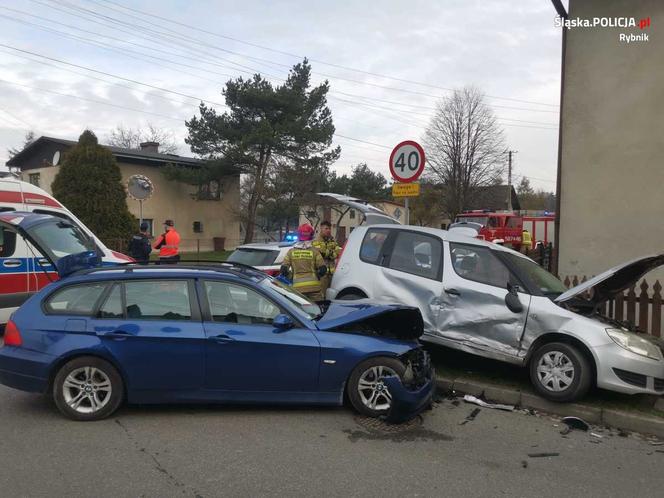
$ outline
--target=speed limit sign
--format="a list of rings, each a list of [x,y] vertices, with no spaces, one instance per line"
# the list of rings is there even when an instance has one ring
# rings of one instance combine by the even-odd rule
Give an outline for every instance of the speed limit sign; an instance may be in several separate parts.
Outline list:
[[[400,143],[394,148],[390,156],[389,165],[391,175],[395,181],[403,183],[408,183],[416,181],[423,172],[425,165],[425,156],[423,148],[415,141],[408,140]]]

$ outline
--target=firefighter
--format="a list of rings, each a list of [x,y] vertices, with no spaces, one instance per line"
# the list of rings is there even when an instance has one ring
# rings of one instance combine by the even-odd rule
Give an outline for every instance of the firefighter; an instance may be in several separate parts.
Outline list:
[[[319,249],[327,267],[327,272],[320,280],[322,298],[325,298],[327,289],[329,288],[336,264],[336,261],[341,251],[341,247],[331,235],[331,223],[325,219],[320,226],[320,231],[317,239],[313,242],[313,246]]]
[[[146,222],[140,223],[140,232],[132,236],[128,246],[128,254],[140,264],[144,265],[148,263],[150,252],[151,254],[152,249],[149,238],[148,231],[149,226]]]
[[[532,239],[531,235],[527,229],[523,229],[522,236],[522,246],[525,250],[525,252],[530,251],[532,248]]]
[[[159,249],[159,260],[161,264],[176,264],[180,259],[179,253],[180,237],[179,233],[175,229],[173,220],[167,219],[164,223],[164,232],[157,240],[154,245],[154,249]]]
[[[312,226],[308,224],[303,224],[298,229],[298,237],[299,241],[289,250],[285,257],[281,267],[281,274],[287,278],[292,271],[292,287],[314,301],[319,301],[323,299],[321,291],[320,279],[327,273],[327,267],[323,258],[319,250],[313,246],[312,240],[314,234],[314,230]]]

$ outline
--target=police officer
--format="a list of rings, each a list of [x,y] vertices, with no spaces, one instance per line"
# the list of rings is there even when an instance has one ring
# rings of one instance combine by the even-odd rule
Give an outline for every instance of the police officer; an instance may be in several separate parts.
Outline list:
[[[320,230],[317,239],[313,242],[313,246],[319,249],[327,267],[327,273],[320,279],[321,291],[323,298],[325,298],[326,292],[330,285],[335,268],[337,259],[341,251],[341,247],[332,236],[331,231],[331,225],[330,221],[324,220],[320,225]]]
[[[139,263],[144,265],[148,263],[149,258],[152,248],[149,240],[149,236],[147,232],[149,227],[148,223],[144,222],[140,224],[140,233],[133,235],[129,242],[128,249],[129,255]]]
[[[180,259],[179,253],[180,237],[179,233],[175,229],[173,220],[167,219],[164,223],[164,232],[156,241],[154,245],[154,249],[159,249],[159,260],[161,264],[176,264]]]
[[[288,278],[290,272],[292,272],[292,287],[314,301],[319,301],[323,299],[321,291],[320,278],[324,276],[327,272],[327,267],[323,258],[319,250],[313,246],[312,242],[314,231],[313,227],[308,224],[303,224],[298,229],[298,237],[299,241],[289,250],[285,257],[281,267],[281,273]]]

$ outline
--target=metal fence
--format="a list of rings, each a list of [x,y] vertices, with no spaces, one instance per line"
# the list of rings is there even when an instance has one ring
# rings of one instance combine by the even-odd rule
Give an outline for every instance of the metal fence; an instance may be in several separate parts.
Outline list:
[[[638,284],[633,286],[613,299],[604,304],[599,311],[602,315],[621,321],[625,321],[634,326],[640,331],[659,337],[663,337],[662,320],[662,287],[657,279],[651,286],[645,279]],[[562,281],[569,288],[575,286],[587,280],[586,275],[581,278],[575,276],[566,278]]]

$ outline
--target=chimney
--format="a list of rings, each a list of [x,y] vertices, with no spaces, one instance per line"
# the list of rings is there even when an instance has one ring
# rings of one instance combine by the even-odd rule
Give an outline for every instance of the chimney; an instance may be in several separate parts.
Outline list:
[[[156,153],[159,153],[159,143],[157,142],[149,141],[147,142],[143,142],[139,144],[140,146],[141,151]]]

